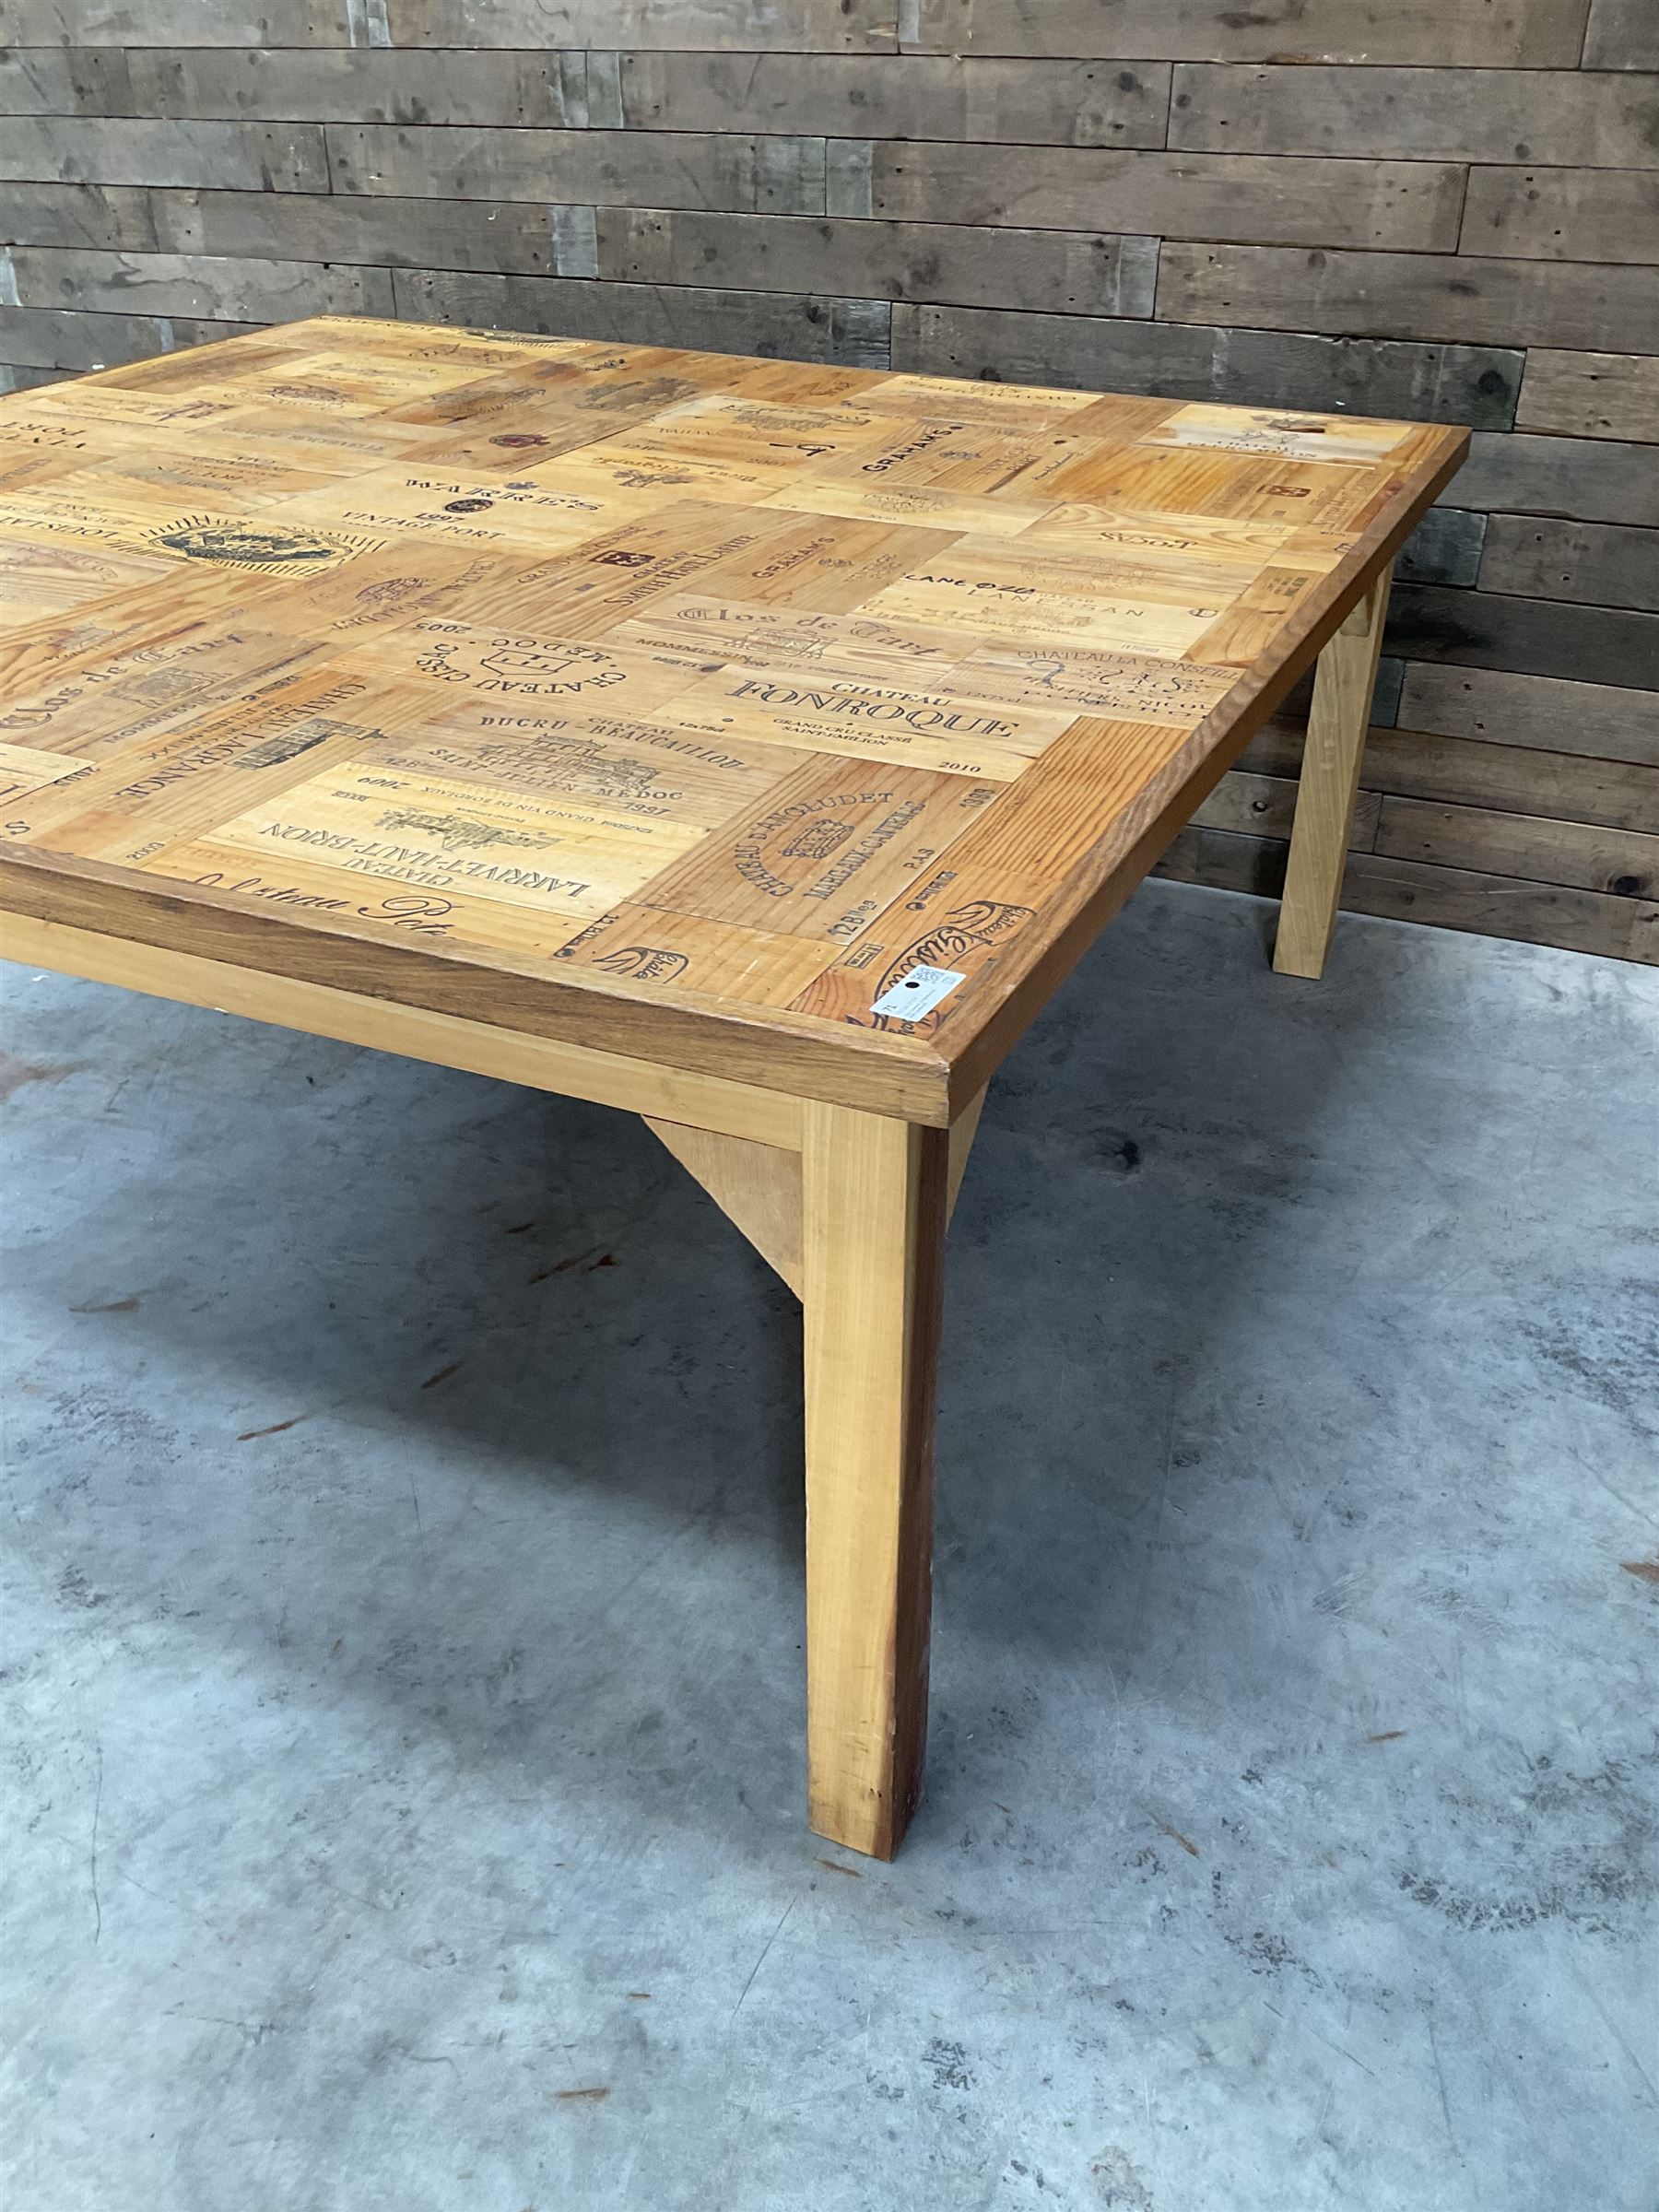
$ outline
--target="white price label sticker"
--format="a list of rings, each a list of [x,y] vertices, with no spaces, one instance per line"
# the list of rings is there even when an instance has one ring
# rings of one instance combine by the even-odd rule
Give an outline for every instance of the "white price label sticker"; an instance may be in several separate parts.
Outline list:
[[[912,969],[873,1002],[872,1011],[881,1016],[915,1021],[934,1010],[965,978],[965,973],[922,964]]]

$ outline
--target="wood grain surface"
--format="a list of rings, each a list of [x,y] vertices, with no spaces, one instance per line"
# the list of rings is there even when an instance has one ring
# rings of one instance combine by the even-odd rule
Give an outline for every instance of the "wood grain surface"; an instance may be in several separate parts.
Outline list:
[[[41,919],[857,1106],[947,1124],[1083,946],[1366,590],[1464,453],[1466,434],[1450,428],[805,367],[709,354],[327,316],[0,402],[0,905]],[[912,1016],[912,971],[944,978]]]

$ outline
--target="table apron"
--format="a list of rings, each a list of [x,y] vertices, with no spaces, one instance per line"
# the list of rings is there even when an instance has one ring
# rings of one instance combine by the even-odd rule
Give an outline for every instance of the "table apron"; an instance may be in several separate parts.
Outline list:
[[[401,1004],[10,912],[0,915],[0,958],[465,1071],[790,1150],[801,1149],[803,1108],[793,1095]]]

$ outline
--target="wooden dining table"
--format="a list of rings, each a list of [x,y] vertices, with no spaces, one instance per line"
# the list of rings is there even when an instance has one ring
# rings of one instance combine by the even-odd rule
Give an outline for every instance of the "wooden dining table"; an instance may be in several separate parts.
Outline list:
[[[808,1819],[821,1836],[882,1858],[896,1851],[923,1787],[930,1630],[932,1445],[947,1226],[989,1080],[1073,967],[1303,672],[1318,664],[1274,966],[1317,978],[1333,928],[1394,553],[1465,454],[1457,427],[932,377],[499,331],[328,316],[248,335],[0,400],[0,948],[7,959],[638,1112],[797,1294],[805,1313]]]

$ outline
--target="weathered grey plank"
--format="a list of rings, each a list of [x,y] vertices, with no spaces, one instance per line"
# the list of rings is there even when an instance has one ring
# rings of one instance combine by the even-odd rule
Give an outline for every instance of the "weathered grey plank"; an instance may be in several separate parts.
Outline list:
[[[806,290],[971,304],[1138,317],[1150,315],[1156,269],[1155,241],[1053,231],[985,230],[949,226],[687,213],[647,213],[608,208],[598,213],[599,276],[628,281],[780,291]]]
[[[1587,603],[1659,612],[1659,530],[1506,515],[1493,516],[1479,574],[1483,589],[1531,597]]]
[[[1229,0],[919,0],[917,36],[900,39],[906,48],[978,54],[1088,56],[1102,53],[1189,60],[1571,67],[1578,64],[1588,0],[1255,0],[1247,8]]]
[[[1468,69],[1357,67],[1231,67],[1183,64],[1175,72],[1170,126],[1171,147],[1218,152],[1418,158],[1482,162],[1643,168],[1659,164],[1659,85],[1630,76],[1515,70],[1498,75]]]
[[[1659,442],[1659,359],[1605,351],[1565,351],[1535,349],[1529,353],[1516,420],[1517,429],[1581,434],[1586,437]]]
[[[767,0],[763,14],[751,0],[387,0],[387,17],[393,46],[646,49],[688,52],[750,50],[762,39],[771,51],[888,53],[897,47],[893,0]]]
[[[622,109],[618,54],[608,51],[564,49],[547,56],[558,112],[553,121],[568,128],[622,128],[625,121]]]
[[[1431,509],[1398,555],[1395,574],[1403,581],[1465,586],[1474,585],[1480,570],[1482,547],[1488,524],[1487,515],[1451,506]],[[1453,493],[1462,498],[1461,480],[1454,481]]]
[[[1659,903],[1370,853],[1355,853],[1347,861],[1341,901],[1343,911],[1541,944],[1607,957],[1659,962]],[[1155,872],[1169,877],[1277,899],[1282,894],[1287,844],[1224,830],[1194,828],[1180,833]]]
[[[301,261],[18,247],[4,249],[4,267],[9,274],[17,303],[26,307],[69,306],[103,312],[232,320],[247,323],[283,321],[324,313],[393,315],[392,275],[388,269]]]
[[[1388,651],[1406,658],[1501,668],[1594,684],[1616,674],[1622,687],[1659,690],[1659,615],[1593,606],[1567,605],[1484,592],[1405,584],[1394,587],[1386,638]]]
[[[1523,357],[1509,351],[1202,328],[1188,325],[900,304],[893,312],[894,365],[907,371],[1241,403],[1341,410],[1394,418],[1505,426],[1512,418]]]
[[[1106,151],[1072,147],[1006,147],[940,143],[918,148],[884,141],[875,150],[872,212],[896,219],[1075,229],[1100,228],[1174,238],[1272,241],[1284,244],[1449,250],[1455,245],[1465,172],[1447,164]]]
[[[1625,442],[1512,433],[1506,436],[1477,433],[1472,441],[1470,456],[1454,485],[1457,504],[1482,511],[1559,515],[1576,519],[1659,527],[1659,448]]]
[[[441,271],[397,271],[394,276],[400,315],[541,334],[684,347],[857,367],[888,366],[889,307],[885,301],[806,295],[712,290]]]
[[[594,277],[599,276],[596,211],[590,207],[555,207],[548,211],[554,247],[554,270],[557,275],[569,277]]]
[[[733,135],[329,125],[326,135],[335,192],[441,198],[539,200],[576,205],[708,208],[752,212],[788,182],[778,151],[803,142]],[[823,140],[817,141],[818,187],[816,208],[796,211],[823,212]]]
[[[0,115],[65,115],[81,112],[74,53],[62,47],[16,48],[0,47]]]
[[[1583,67],[1592,70],[1629,70],[1659,71],[1659,16],[1651,0],[1593,0],[1583,54]]]
[[[869,219],[872,210],[872,174],[875,141],[863,139],[826,139],[825,214]]]
[[[0,305],[0,359],[13,364],[81,372],[144,359],[187,345],[231,336],[260,325],[143,315],[82,312],[74,310]]]
[[[134,105],[126,112],[177,118],[224,118],[403,124],[469,124],[493,126],[552,126],[564,122],[556,76],[546,55],[508,52],[395,52],[380,48],[316,50],[143,48],[127,55]]]
[[[1281,775],[1234,770],[1223,776],[1219,784],[1190,818],[1199,827],[1243,832],[1253,835],[1288,839],[1291,830],[1297,795],[1297,781]],[[1356,799],[1347,843],[1352,850],[1370,850],[1375,837],[1382,802],[1376,793],[1363,792]]]
[[[52,368],[29,367],[0,363],[0,394],[11,394],[38,388],[62,380],[70,372]]]
[[[1575,343],[1606,351],[1659,351],[1659,285],[1644,269],[1538,263],[1463,255],[1334,252],[1312,254],[1272,246],[1166,244],[1160,259],[1159,314],[1171,320],[1362,335],[1411,335],[1480,344],[1556,347]]]
[[[1563,681],[1502,670],[1414,663],[1407,665],[1398,709],[1402,727],[1528,748],[1659,768],[1659,693],[1584,682]]]
[[[1659,264],[1659,171],[1477,169],[1471,173],[1463,234],[1463,246],[1470,253],[1552,261],[1633,264]],[[1659,158],[1659,123],[1655,124],[1655,158]]]
[[[151,195],[151,218],[163,248],[176,253],[281,258],[289,253],[309,260],[426,267],[438,264],[453,269],[553,274],[554,239],[549,207],[541,204],[365,197],[203,193]]]
[[[157,228],[156,203],[195,198],[193,194],[154,194],[143,187],[45,183],[12,183],[0,195],[0,243],[140,252],[168,250],[172,241]],[[275,195],[235,194],[224,195],[241,205],[324,206],[319,195]]]
[[[1405,729],[1371,728],[1359,771],[1362,790],[1654,833],[1659,831],[1659,768]],[[1255,735],[1240,759],[1241,769],[1268,778],[1296,778],[1300,772],[1306,729],[1277,717]]]
[[[1659,962],[1659,905],[1647,899],[1612,896],[1602,892],[1376,853],[1353,856],[1342,897],[1352,912],[1515,939],[1650,964]]]
[[[0,119],[0,181],[87,182],[107,184],[214,186],[260,191],[322,192],[327,190],[327,168],[322,131],[317,125],[178,122],[149,119],[62,120],[22,117]]]
[[[6,42],[16,45],[124,46],[344,46],[350,42],[349,0],[9,0],[3,27]]]
[[[1659,893],[1659,837],[1602,826],[1388,795],[1382,799],[1375,849],[1385,855],[1597,890],[1623,898],[1650,900]]]
[[[952,56],[812,55],[771,52],[741,55],[627,53],[619,56],[624,117],[630,127],[697,132],[725,129],[739,118],[747,130],[853,136],[1106,147],[1160,147],[1164,141],[1171,82],[1170,65],[1099,62],[967,61]]]
[[[1368,721],[1374,727],[1393,727],[1395,724],[1406,664],[1386,654],[1380,659]]]

